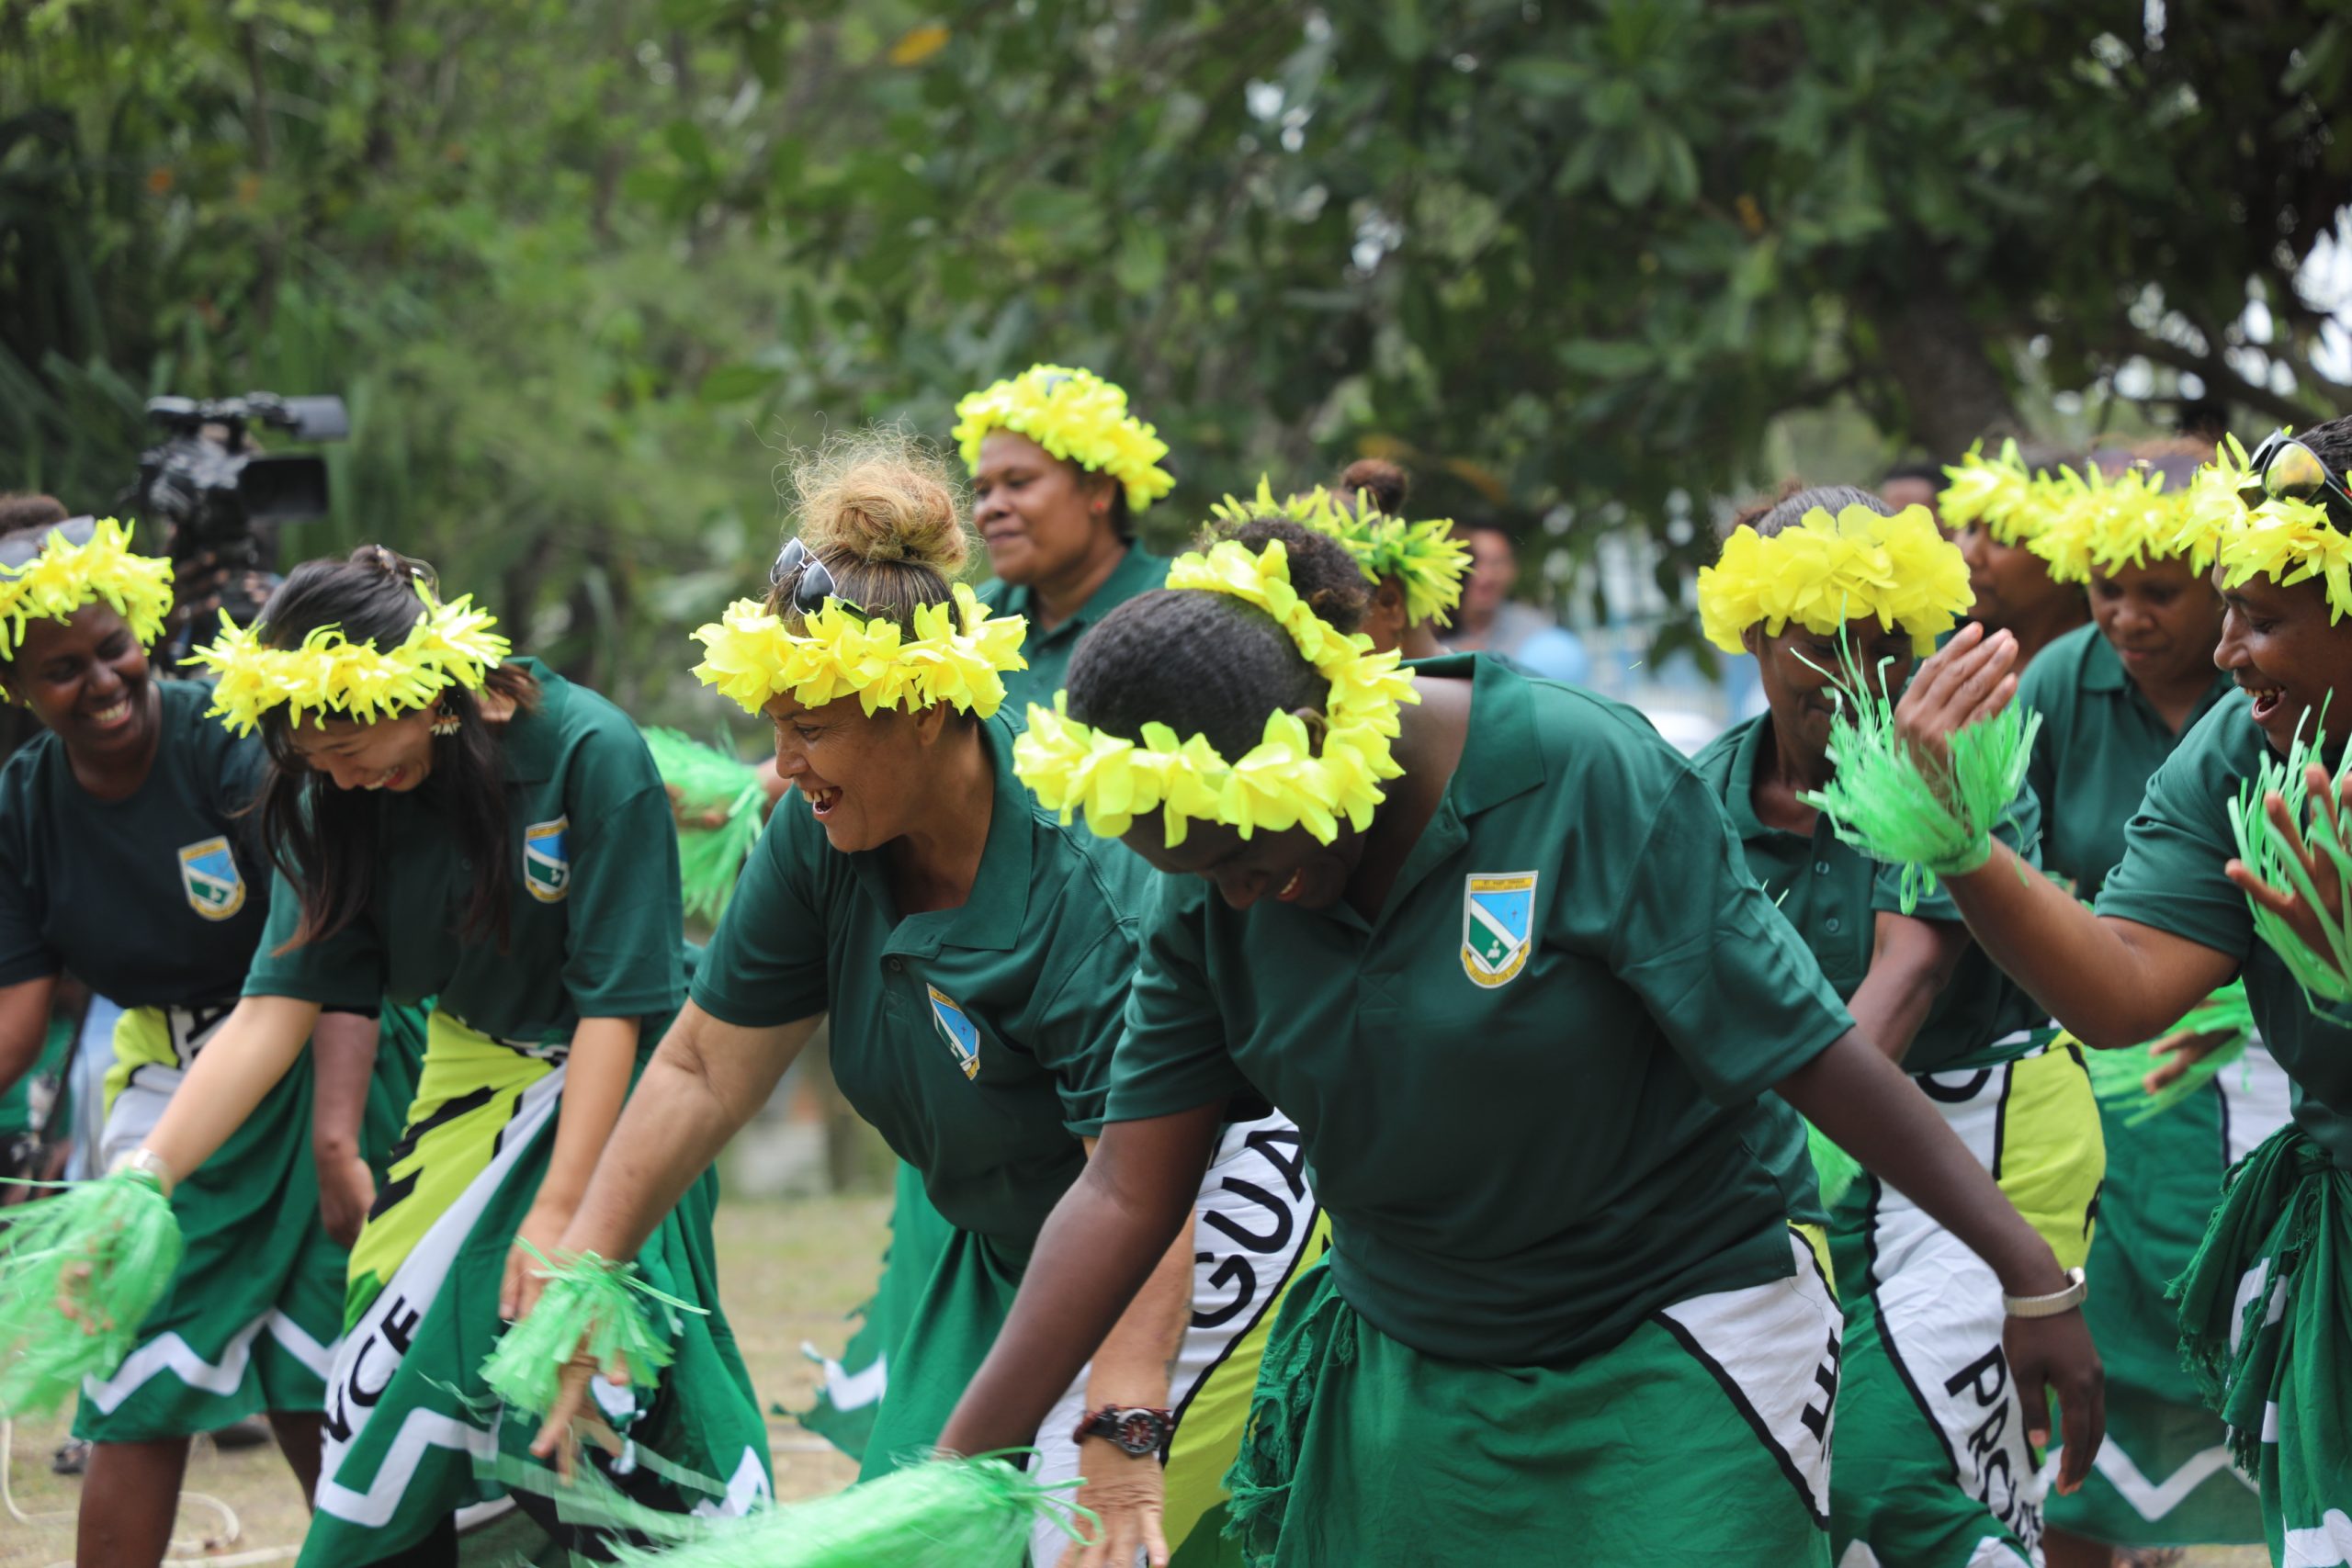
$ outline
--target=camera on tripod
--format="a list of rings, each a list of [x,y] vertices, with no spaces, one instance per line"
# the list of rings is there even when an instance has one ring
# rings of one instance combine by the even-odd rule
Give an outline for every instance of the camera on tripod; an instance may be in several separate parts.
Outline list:
[[[325,463],[315,456],[262,454],[250,433],[257,424],[305,442],[341,440],[350,434],[345,406],[339,397],[286,397],[256,391],[243,397],[215,400],[162,397],[148,400],[146,417],[164,436],[141,455],[138,479],[123,498],[143,520],[163,531],[170,558],[186,577],[185,564],[207,555],[220,573],[220,604],[240,624],[248,624],[259,614],[262,599],[249,587],[250,575],[273,568],[277,525],[322,517],[329,507]]]

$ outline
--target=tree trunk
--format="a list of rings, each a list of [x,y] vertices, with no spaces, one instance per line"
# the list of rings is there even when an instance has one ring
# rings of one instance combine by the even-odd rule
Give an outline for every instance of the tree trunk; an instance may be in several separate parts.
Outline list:
[[[1931,260],[1926,273],[1900,296],[1880,298],[1867,308],[1877,331],[1882,364],[1876,368],[1899,388],[1908,412],[1909,434],[1939,461],[1957,461],[1973,443],[2025,435],[2007,389],[1988,348],[1986,335],[1971,321],[1956,297],[1945,287]]]

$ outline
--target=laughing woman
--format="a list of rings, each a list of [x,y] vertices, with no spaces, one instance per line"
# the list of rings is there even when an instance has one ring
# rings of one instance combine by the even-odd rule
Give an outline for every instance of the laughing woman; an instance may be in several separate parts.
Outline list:
[[[200,684],[155,678],[147,659],[171,599],[169,563],[130,554],[119,525],[83,518],[0,539],[0,682],[43,726],[0,775],[0,1086],[14,1081],[40,1043],[57,978],[68,970],[127,1008],[115,1036],[101,1163],[137,1145],[230,1011],[263,932],[268,905],[254,883],[267,868],[244,817],[266,764],[259,746],[233,739],[204,715],[211,694]],[[85,1386],[74,1433],[94,1444],[81,1499],[77,1562],[136,1568],[165,1555],[190,1438],[264,1411],[307,1495],[317,1476],[324,1375],[338,1331],[346,1254],[320,1224],[321,1184],[346,1205],[368,1186],[355,1161],[312,1163],[314,1096],[337,1102],[325,1120],[353,1137],[368,1080],[364,1056],[322,1042],[317,1082],[308,1062],[281,1080],[218,1154],[176,1190],[172,1206],[186,1241],[182,1261],[121,1368]]]
[[[1946,896],[1905,897],[1902,869],[1877,864],[1842,840],[1809,799],[1838,773],[1828,750],[1838,682],[1860,679],[1880,693],[1900,690],[1917,659],[1969,608],[1968,567],[1922,507],[1899,513],[1857,488],[1800,491],[1738,527],[1697,585],[1702,626],[1717,647],[1755,656],[1770,710],[1724,734],[1694,760],[1741,840],[1748,869],[1804,941],[1864,1033],[1900,1066],[2069,1269],[2084,1264],[2103,1168],[2097,1109],[2080,1054],[2052,1041],[2030,1000],[1975,948]],[[1956,1238],[1900,1192],[1863,1176],[1833,1201],[1830,1244],[1846,1324],[1830,1545],[1839,1559],[1858,1541],[1880,1562],[1913,1568],[2028,1568],[2041,1534],[2040,1488],[2025,1416],[2001,1348],[2004,1311],[1998,1281]],[[2040,821],[2033,795],[2022,792],[1998,833],[2030,857]]]
[[[967,1453],[1016,1440],[1126,1304],[1181,1224],[1228,1100],[1262,1099],[1295,1117],[1333,1225],[1333,1250],[1292,1292],[1266,1351],[1247,1444],[1231,1477],[1236,1533],[1249,1559],[1290,1567],[1558,1561],[1826,1564],[1829,1423],[1841,1324],[1813,1242],[1790,1224],[1809,1178],[1792,1102],[1969,1241],[2018,1297],[2048,1296],[2065,1283],[2051,1250],[1850,1018],[1796,936],[1755,886],[1705,784],[1636,715],[1588,694],[1465,656],[1399,670],[1342,630],[1362,610],[1357,566],[1334,541],[1306,534],[1253,551],[1231,540],[1174,563],[1169,587],[1114,611],[1078,653],[1057,714],[1035,716],[1016,765],[1041,802],[1125,844],[1161,874],[1095,1157],[1047,1226],[1007,1328],[941,1441]],[[2078,1314],[2013,1321],[2009,1363],[2031,1409],[2058,1382],[2074,1438],[2096,1449],[2098,1367]]]
[[[995,715],[1023,631],[1020,621],[989,615],[950,576],[967,549],[952,485],[915,447],[880,434],[831,449],[800,474],[799,533],[776,561],[766,607],[743,601],[701,635],[710,649],[701,675],[775,725],[778,764],[801,798],[775,812],[717,933],[686,1009],[616,1133],[563,1248],[628,1257],[664,1201],[693,1179],[757,1108],[824,1014],[832,1016],[833,1066],[845,1096],[915,1170],[954,1230],[897,1349],[863,1468],[876,1476],[932,1444],[1011,1306],[1041,1223],[1085,1164],[1132,970],[1140,867],[1035,809],[1012,774],[1014,730]],[[1198,1195],[1201,1245],[1163,1248],[1164,1265],[1082,1382],[1063,1376],[1058,1418],[1034,1412],[1017,1441],[1042,1449],[1046,1476],[1085,1474],[1080,1500],[1109,1517],[1114,1563],[1162,1535],[1184,1561],[1188,1536],[1213,1549],[1223,1509],[1216,1483],[1235,1447],[1263,1324],[1315,1226],[1291,1127],[1262,1111],[1236,1119]],[[1039,1568],[1051,1568],[1065,1543],[1046,1526],[1035,1541]]]
[[[259,814],[278,872],[266,935],[240,1000],[133,1159],[167,1183],[199,1168],[297,1063],[321,1008],[437,997],[410,1122],[351,1260],[344,1342],[328,1382],[325,1455],[305,1564],[451,1562],[455,1510],[498,1495],[478,1466],[507,1473],[477,1370],[521,1295],[533,1246],[549,1249],[564,1227],[628,1089],[644,1021],[671,1014],[683,992],[676,852],[667,795],[636,729],[609,702],[510,650],[468,600],[440,601],[426,569],[379,547],[344,559],[308,562],[288,576],[251,630],[228,628],[198,657],[220,675],[213,707],[238,732],[259,730],[270,759]],[[764,1427],[722,1319],[712,1314],[677,1325],[674,1363],[650,1396],[616,1395],[605,1408],[616,1427],[713,1482],[717,1496],[671,1491],[638,1469],[617,1483],[655,1506],[741,1507],[768,1489]],[[645,1261],[660,1288],[689,1303],[709,1301],[707,1203],[695,1201],[663,1221]]]

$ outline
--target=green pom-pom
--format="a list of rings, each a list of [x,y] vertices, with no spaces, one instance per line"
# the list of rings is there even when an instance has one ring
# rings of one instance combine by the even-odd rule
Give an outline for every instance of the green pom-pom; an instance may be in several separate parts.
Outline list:
[[[181,1229],[155,1177],[143,1172],[126,1171],[68,1187],[58,1195],[17,1212],[21,1216],[0,1230],[0,1410],[18,1418],[49,1413],[79,1390],[85,1376],[111,1376],[136,1343],[139,1326],[166,1291],[182,1258]]]
[[[548,1281],[539,1300],[524,1317],[507,1328],[481,1369],[487,1387],[509,1406],[544,1416],[555,1403],[563,1369],[582,1353],[593,1359],[600,1375],[609,1375],[625,1363],[632,1385],[650,1391],[674,1357],[672,1342],[681,1324],[680,1312],[702,1313],[706,1310],[657,1291],[638,1277],[635,1264],[617,1264],[591,1252],[560,1262],[550,1262],[532,1249],[544,1267],[535,1271]]]
[[[1075,1535],[1078,1517],[1094,1517],[1068,1500],[1069,1483],[1041,1484],[996,1459],[940,1459],[910,1466],[820,1499],[773,1507],[741,1518],[713,1520],[703,1539],[663,1549],[621,1549],[615,1559],[626,1568],[1021,1568],[1034,1520],[1051,1517]]]
[[[1935,886],[1936,877],[1973,872],[1989,859],[1992,830],[2008,810],[2022,788],[2041,716],[2012,705],[1991,718],[1966,727],[1949,738],[1949,773],[1931,779],[1896,735],[1893,700],[1871,691],[1849,659],[1838,685],[1840,702],[1827,750],[1838,773],[1825,788],[1798,797],[1830,819],[1837,837],[1875,860],[1905,867],[1898,903],[1905,915]]]
[[[1825,1206],[1833,1209],[1863,1172],[1858,1161],[1807,1120],[1805,1125],[1808,1151],[1815,1172],[1821,1198]]]
[[[677,792],[682,884],[686,912],[716,922],[730,897],[744,861],[758,840],[763,825],[767,795],[755,767],[718,748],[700,744],[675,731],[648,728],[641,732],[665,785]],[[695,825],[710,818],[710,826]]]
[[[2266,757],[2258,777],[2248,781],[2228,810],[2240,860],[2267,885],[2299,895],[2320,922],[2326,951],[2312,950],[2282,918],[2248,898],[2255,931],[2285,963],[2312,1007],[2352,1000],[2352,850],[2325,811],[2312,810],[2306,773],[2308,765],[2318,757],[2324,737],[2307,743],[2300,733],[2283,761]],[[2310,875],[2268,818],[2265,799],[2273,791],[2282,795],[2290,819],[2301,825],[2306,846],[2333,863],[2340,883],[2340,897],[2334,908],[2324,906]],[[2340,793],[2352,764],[2350,752],[2330,784]]]

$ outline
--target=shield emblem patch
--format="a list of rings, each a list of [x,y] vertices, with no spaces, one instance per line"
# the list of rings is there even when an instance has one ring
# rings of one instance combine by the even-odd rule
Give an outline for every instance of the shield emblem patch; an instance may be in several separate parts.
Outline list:
[[[189,905],[201,918],[217,921],[231,919],[243,907],[247,889],[227,838],[214,837],[177,850],[183,888]]]
[[[1532,871],[1508,874],[1473,874],[1465,878],[1462,964],[1466,976],[1477,986],[1490,989],[1508,983],[1521,973],[1532,945],[1532,901],[1539,873]]]
[[[570,871],[566,852],[568,816],[527,826],[525,832],[524,866],[526,886],[533,897],[542,903],[553,904],[562,901],[568,894]]]
[[[976,1079],[979,1065],[978,1057],[979,1039],[977,1028],[960,1006],[935,987],[926,987],[935,1024],[967,1079]]]

